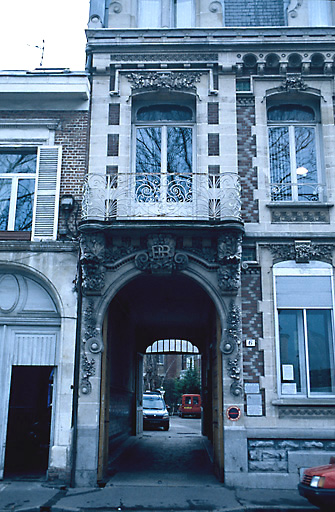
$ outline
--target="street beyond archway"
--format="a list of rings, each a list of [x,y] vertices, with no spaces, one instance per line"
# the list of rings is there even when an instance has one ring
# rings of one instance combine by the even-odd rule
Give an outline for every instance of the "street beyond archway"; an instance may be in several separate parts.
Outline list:
[[[190,418],[180,418],[174,415],[170,420],[170,431],[156,430],[145,430],[141,436],[134,437],[122,455],[111,464],[111,477],[107,485],[120,485],[124,484],[147,485],[204,485],[220,485],[215,477],[210,459],[210,444],[205,437],[201,435],[201,420]]]

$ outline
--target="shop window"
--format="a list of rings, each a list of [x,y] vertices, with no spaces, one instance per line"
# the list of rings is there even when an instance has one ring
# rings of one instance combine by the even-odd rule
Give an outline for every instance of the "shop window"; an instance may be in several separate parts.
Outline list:
[[[276,320],[278,356],[279,394],[285,396],[289,395],[310,397],[317,396],[329,396],[335,394],[333,308],[332,269],[330,265],[319,262],[311,262],[307,264],[297,264],[293,261],[275,265],[274,270],[277,315]]]
[[[302,201],[307,202],[323,200],[323,187],[322,183],[319,142],[319,128],[314,110],[310,106],[294,105],[284,105],[269,107],[268,112],[269,150],[271,189],[271,201]]]

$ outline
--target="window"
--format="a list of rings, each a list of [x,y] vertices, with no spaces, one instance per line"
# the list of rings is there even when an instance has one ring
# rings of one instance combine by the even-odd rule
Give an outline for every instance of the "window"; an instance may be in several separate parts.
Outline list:
[[[135,199],[137,203],[148,203],[164,206],[168,209],[176,203],[191,203],[192,197],[193,125],[192,121],[193,115],[191,108],[175,105],[164,104],[140,108],[137,113],[136,132],[135,183]]]
[[[31,232],[32,240],[55,239],[57,235],[58,213],[58,205],[61,164],[61,146],[47,146],[33,147],[28,145],[21,148],[17,146],[0,148],[0,231],[13,232]]]
[[[317,128],[314,110],[310,107],[296,104],[270,107],[268,111],[269,137],[270,174],[271,182],[271,201],[318,201],[322,199],[322,186],[320,182],[320,167],[318,147]]]
[[[332,0],[309,0],[308,4],[309,10],[309,22],[310,26],[333,26],[333,11]]]
[[[193,0],[139,0],[138,7],[138,27],[143,28],[159,28],[164,27],[189,28],[194,26],[194,13]]]
[[[274,270],[277,315],[276,320],[278,351],[278,367],[280,395],[315,396],[328,396],[335,394],[333,322],[333,276],[331,266],[320,262],[311,262],[307,264],[297,264],[292,261],[275,265]]]
[[[0,151],[0,231],[31,231],[32,225],[33,207],[36,173],[37,154],[36,151],[12,150]]]

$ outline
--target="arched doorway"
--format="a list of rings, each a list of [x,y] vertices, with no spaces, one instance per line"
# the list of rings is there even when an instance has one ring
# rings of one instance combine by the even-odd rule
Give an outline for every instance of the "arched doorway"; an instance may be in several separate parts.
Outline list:
[[[46,474],[49,462],[49,451],[52,435],[52,409],[53,387],[55,382],[58,362],[57,357],[57,348],[60,332],[60,313],[55,299],[43,283],[32,274],[28,275],[15,269],[0,270],[0,380],[1,388],[0,411],[0,477],[27,476],[42,476]]]
[[[213,443],[214,469],[218,477],[222,480],[223,470],[222,379],[222,358],[220,349],[221,333],[221,324],[213,301],[205,290],[196,281],[181,273],[167,275],[141,274],[124,285],[111,301],[105,315],[103,333],[105,348],[102,356],[100,425],[98,479],[108,478],[108,462],[126,439],[142,432],[141,410],[143,373],[142,360],[148,346],[160,339],[181,339],[188,340],[197,347],[202,356],[201,375],[203,403],[203,412],[202,433]],[[175,345],[175,353],[183,352],[178,350]]]

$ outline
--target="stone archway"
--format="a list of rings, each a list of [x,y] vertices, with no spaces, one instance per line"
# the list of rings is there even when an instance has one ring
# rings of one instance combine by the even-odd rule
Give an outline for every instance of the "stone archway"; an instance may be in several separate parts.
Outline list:
[[[80,387],[78,416],[77,485],[92,485],[96,483],[100,447],[107,441],[96,419],[106,390],[106,357],[110,357],[109,348],[112,337],[120,339],[114,347],[122,347],[132,360],[137,353],[143,353],[148,345],[160,337],[184,337],[200,344],[205,353],[207,345],[214,347],[211,356],[207,355],[211,378],[215,377],[219,387],[214,392],[216,402],[215,409],[217,416],[208,422],[216,426],[216,432],[211,434],[214,440],[219,478],[223,479],[223,412],[223,392],[233,394],[237,402],[241,394],[240,375],[240,312],[237,298],[240,278],[241,238],[239,230],[233,230],[229,233],[220,234],[214,246],[207,243],[200,247],[185,247],[174,234],[148,234],[145,245],[111,241],[104,233],[86,234],[82,236],[83,306]],[[121,368],[128,369],[121,378],[134,378],[134,366],[127,367],[125,357],[119,352],[118,356]],[[206,330],[206,320],[200,318],[204,311],[207,318],[211,317],[209,332],[216,343],[209,342]],[[128,434],[135,432],[130,420],[125,427]],[[127,407],[129,420],[131,403],[136,399],[132,396]],[[168,307],[168,317],[164,312],[164,300]],[[200,341],[207,336],[207,344]],[[122,332],[121,326],[126,326],[126,332]],[[195,303],[195,314],[191,311]],[[88,441],[90,445],[89,454],[87,446]]]

